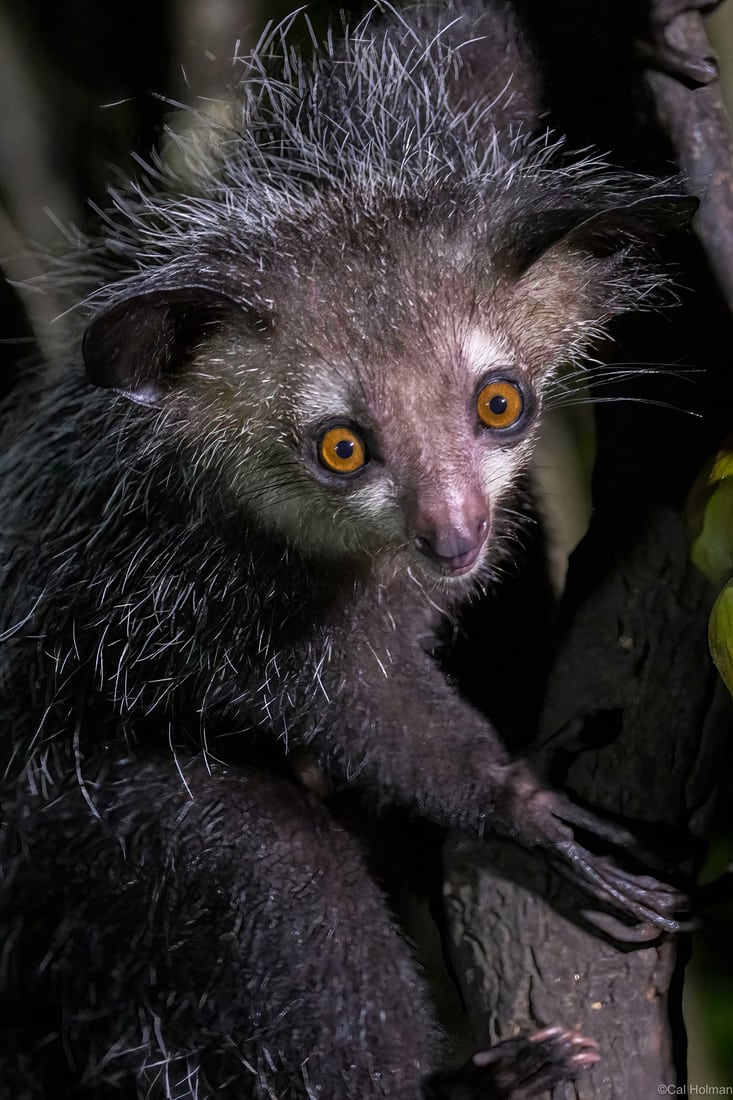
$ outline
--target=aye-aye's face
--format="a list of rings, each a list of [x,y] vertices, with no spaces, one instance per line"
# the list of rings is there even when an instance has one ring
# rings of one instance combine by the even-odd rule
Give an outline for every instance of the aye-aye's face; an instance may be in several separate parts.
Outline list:
[[[414,570],[415,575],[448,583],[485,576],[512,511],[512,495],[529,461],[539,418],[542,390],[577,334],[567,313],[560,322],[546,304],[548,288],[533,270],[530,278],[510,284],[476,271],[477,263],[461,256],[435,255],[433,264],[410,270],[406,261],[375,270],[372,259],[348,254],[326,271],[325,263],[300,266],[273,289],[274,322],[255,339],[241,340],[231,328],[215,358],[220,376],[229,379],[231,413],[248,417],[240,437],[249,441],[247,457],[230,470],[234,491],[257,522],[318,559],[393,558],[397,568]],[[556,269],[545,283],[558,282]]]
[[[410,339],[360,340],[348,347],[343,336],[316,347],[297,346],[273,332],[258,352],[242,348],[237,362],[236,342],[218,362],[227,361],[231,388],[230,414],[241,403],[249,412],[241,434],[248,442],[247,457],[231,471],[234,491],[259,524],[319,559],[393,557],[396,567],[413,569],[420,576],[448,582],[482,577],[505,519],[519,475],[526,469],[537,427],[541,396],[537,373],[520,360],[512,348],[477,320],[457,324],[452,317],[448,326],[428,328],[426,321]]]
[[[599,308],[588,263],[570,249],[551,248],[521,273],[495,272],[467,237],[445,239],[424,230],[329,248],[296,241],[287,261],[281,254],[253,280],[243,271],[237,294],[249,307],[197,304],[198,289],[163,291],[103,317],[87,347],[87,362],[106,385],[117,385],[116,375],[149,371],[147,355],[120,353],[122,324],[165,337],[161,389],[163,406],[183,411],[179,422],[204,465],[215,470],[249,519],[307,555],[332,563],[350,559],[392,561],[395,568],[445,584],[484,578],[511,522],[513,494],[529,462],[544,389],[565,358],[576,356],[598,329]],[[146,379],[133,399],[155,401]]]

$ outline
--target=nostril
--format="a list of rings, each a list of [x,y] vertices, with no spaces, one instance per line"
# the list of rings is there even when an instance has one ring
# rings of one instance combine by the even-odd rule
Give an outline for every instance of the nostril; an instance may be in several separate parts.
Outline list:
[[[414,544],[419,553],[443,563],[454,561],[478,551],[485,539],[485,532],[479,531],[476,537],[462,534],[454,529],[447,529],[434,532],[427,535],[414,535]]]
[[[442,569],[454,572],[465,571],[478,559],[490,529],[490,519],[488,511],[477,510],[472,513],[467,509],[463,515],[459,515],[457,523],[437,522],[444,517],[439,514],[423,514],[418,517],[418,522],[411,532],[413,544],[418,552],[439,565]]]

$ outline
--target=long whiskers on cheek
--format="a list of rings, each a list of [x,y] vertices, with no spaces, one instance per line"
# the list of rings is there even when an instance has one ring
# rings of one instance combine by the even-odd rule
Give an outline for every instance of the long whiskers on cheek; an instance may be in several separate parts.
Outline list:
[[[607,365],[594,361],[591,372],[586,364],[569,368],[551,379],[544,390],[543,401],[547,409],[554,410],[613,402],[640,403],[666,408],[693,415],[698,415],[687,406],[686,394],[692,396],[698,370],[682,366],[678,363],[628,363]],[[673,400],[669,395],[669,385],[675,383]],[[604,392],[618,387],[615,393]]]
[[[532,527],[538,522],[533,515],[519,509],[511,507],[509,503],[500,502],[495,509],[491,536],[486,553],[481,563],[481,580],[485,587],[490,587],[502,580],[508,573],[516,568],[516,562],[521,559]]]

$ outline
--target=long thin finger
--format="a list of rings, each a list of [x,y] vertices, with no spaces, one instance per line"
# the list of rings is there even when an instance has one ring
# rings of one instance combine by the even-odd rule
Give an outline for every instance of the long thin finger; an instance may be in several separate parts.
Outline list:
[[[595,868],[619,889],[642,902],[650,895],[654,896],[660,908],[677,910],[677,911],[689,909],[689,899],[685,894],[666,883],[662,883],[650,876],[636,876],[608,860],[594,860]]]
[[[588,858],[587,854],[580,846],[573,843],[564,843],[558,847],[558,853],[566,859],[585,880],[591,882],[597,887],[599,894],[607,900],[614,902],[621,910],[629,913],[642,921],[647,921],[664,930],[672,932],[681,931],[682,927],[679,921],[653,907],[650,902],[639,900],[637,892],[633,892],[635,896],[608,881],[608,877],[598,870]]]

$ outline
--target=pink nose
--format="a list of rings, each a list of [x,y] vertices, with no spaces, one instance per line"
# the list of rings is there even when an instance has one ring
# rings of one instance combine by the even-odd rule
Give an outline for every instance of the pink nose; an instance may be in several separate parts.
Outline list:
[[[476,517],[465,529],[452,526],[426,527],[415,535],[415,545],[419,552],[450,572],[461,572],[470,568],[476,561],[488,534],[489,527],[488,516],[483,515]]]

